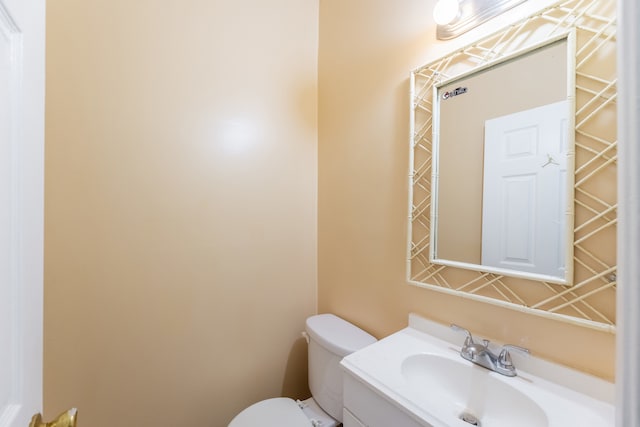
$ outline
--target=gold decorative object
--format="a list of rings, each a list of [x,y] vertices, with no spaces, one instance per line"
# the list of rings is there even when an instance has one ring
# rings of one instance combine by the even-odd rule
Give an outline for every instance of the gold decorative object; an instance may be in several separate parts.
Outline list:
[[[39,413],[33,416],[31,421],[28,427],[76,427],[77,417],[77,408],[73,408],[61,414],[54,420],[48,423],[43,422],[41,414]]]

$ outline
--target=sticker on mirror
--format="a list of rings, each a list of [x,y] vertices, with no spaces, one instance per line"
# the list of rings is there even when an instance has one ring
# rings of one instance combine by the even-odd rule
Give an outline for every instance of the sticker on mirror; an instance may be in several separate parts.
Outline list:
[[[469,88],[465,87],[459,87],[451,91],[447,91],[443,93],[442,98],[444,100],[446,100],[455,96],[461,95],[467,93]]]

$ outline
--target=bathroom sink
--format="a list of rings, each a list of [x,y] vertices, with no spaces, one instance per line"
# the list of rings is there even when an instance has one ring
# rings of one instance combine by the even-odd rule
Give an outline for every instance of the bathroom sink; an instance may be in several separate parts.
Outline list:
[[[513,362],[517,369],[517,376],[506,376],[469,362],[460,355],[462,343],[459,334],[448,327],[423,320],[410,317],[410,326],[345,357],[341,363],[345,373],[383,399],[360,408],[360,414],[373,414],[368,421],[361,423],[373,427],[383,426],[466,427],[473,425],[489,427],[609,427],[614,426],[613,384],[605,381],[532,356],[513,355]],[[392,403],[394,408],[400,408],[413,422],[398,424],[385,419],[377,411],[383,401]],[[357,407],[362,401],[363,393],[357,393],[353,399],[345,399]]]
[[[402,360],[401,371],[411,390],[428,404],[441,409],[445,417],[457,418],[469,425],[477,425],[485,427],[548,427],[548,421],[543,409],[531,399],[488,370],[461,359],[457,360],[449,357],[433,354],[413,354]]]

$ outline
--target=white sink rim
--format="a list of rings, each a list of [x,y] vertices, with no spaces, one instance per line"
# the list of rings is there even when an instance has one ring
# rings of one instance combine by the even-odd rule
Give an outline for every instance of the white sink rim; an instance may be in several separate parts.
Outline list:
[[[344,358],[341,364],[344,369],[397,406],[402,408],[416,419],[435,427],[466,426],[470,425],[458,420],[457,424],[451,421],[451,411],[444,408],[427,408],[428,402],[418,397],[413,385],[408,382],[401,372],[402,361],[412,354],[430,353],[468,363],[459,356],[459,344],[452,344],[413,328],[408,327]],[[548,420],[548,427],[565,427],[569,425],[582,425],[592,427],[609,427],[614,424],[614,408],[612,404],[575,391],[523,371],[519,370],[519,376],[511,378],[487,371],[495,380],[505,382],[535,402],[544,412]]]

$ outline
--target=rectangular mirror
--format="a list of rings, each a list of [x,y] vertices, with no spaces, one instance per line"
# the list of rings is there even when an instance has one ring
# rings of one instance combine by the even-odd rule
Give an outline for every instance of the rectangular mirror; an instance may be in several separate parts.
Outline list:
[[[566,285],[572,284],[573,250],[575,74],[574,32],[570,32],[433,85],[433,161],[432,165],[430,263]]]
[[[615,331],[617,274],[616,251],[617,221],[617,134],[616,5],[613,0],[584,3],[563,0],[477,38],[412,70],[410,77],[410,115],[407,252],[407,282],[414,286],[609,332]],[[485,126],[490,133],[493,119],[515,124],[519,113],[568,102],[566,165],[550,151],[539,154],[536,169],[554,169],[560,192],[546,193],[545,200],[566,207],[563,224],[552,224],[545,228],[566,227],[553,235],[560,241],[549,252],[566,250],[559,263],[548,267],[559,273],[533,272],[522,266],[530,248],[543,245],[544,237],[530,237],[535,229],[531,224],[532,185],[523,179],[508,179],[509,221],[499,219],[483,231],[483,216],[506,211],[494,209],[497,202],[485,202],[485,171],[504,173],[507,166],[489,163],[495,156],[485,153]],[[508,226],[507,234],[519,236],[511,247],[511,265],[495,267],[482,253],[482,236],[496,244],[494,228]],[[499,68],[515,66],[529,60],[529,65],[506,76],[463,112],[444,110],[471,98],[481,90],[474,77],[494,76]],[[469,136],[457,138],[458,142],[473,138],[474,143],[457,147],[454,169],[448,168],[445,150],[456,148],[446,135],[448,127],[453,132],[470,132]],[[529,152],[526,132],[515,132],[517,138],[509,149],[512,157]],[[523,102],[530,97],[537,97],[537,102],[517,106],[510,110],[485,113],[506,100]],[[543,98],[545,89],[561,84],[557,98]],[[550,64],[538,67],[547,52],[560,51]],[[560,66],[559,80],[550,76],[551,67]],[[448,212],[444,211],[448,203],[459,203]],[[445,125],[446,115],[452,117],[453,125]],[[564,180],[561,169],[566,166],[568,177]],[[450,192],[447,182],[460,188]],[[557,212],[554,206],[543,213]],[[473,209],[475,217],[465,217]],[[483,214],[484,204],[490,212]]]

